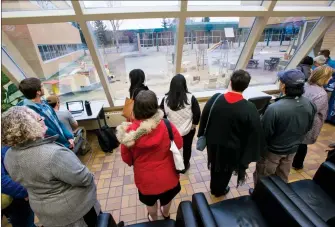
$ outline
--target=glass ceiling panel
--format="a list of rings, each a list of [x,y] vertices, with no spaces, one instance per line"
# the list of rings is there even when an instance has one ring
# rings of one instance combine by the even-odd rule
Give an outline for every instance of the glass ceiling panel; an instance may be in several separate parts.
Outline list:
[[[18,1],[8,0],[4,0],[6,1],[2,1],[2,11],[4,12],[25,11],[30,11],[51,10],[65,10],[72,9],[72,5],[71,1],[64,1],[38,0],[24,1],[22,0]]]
[[[330,5],[332,1],[326,0],[327,1],[316,0],[318,1],[313,0],[295,1],[282,0],[278,0],[276,6],[302,6],[307,7],[324,6],[328,6]]]

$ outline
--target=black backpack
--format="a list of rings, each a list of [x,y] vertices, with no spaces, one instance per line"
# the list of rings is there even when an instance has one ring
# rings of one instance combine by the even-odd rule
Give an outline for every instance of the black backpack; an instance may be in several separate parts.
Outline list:
[[[114,149],[118,147],[120,143],[119,142],[116,137],[115,133],[115,129],[112,128],[107,126],[103,126],[97,133],[98,141],[102,151],[107,152],[113,152]]]

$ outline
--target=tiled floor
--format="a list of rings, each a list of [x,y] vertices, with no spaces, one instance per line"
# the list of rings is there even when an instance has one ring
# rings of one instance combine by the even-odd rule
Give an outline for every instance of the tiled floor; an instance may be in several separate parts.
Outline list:
[[[94,152],[86,155],[85,157],[81,157],[82,160],[89,168],[95,174],[98,191],[98,195],[103,211],[111,213],[116,221],[122,220],[129,224],[147,221],[146,214],[146,208],[138,199],[138,193],[134,181],[133,167],[129,167],[122,161],[119,148],[112,154],[106,154],[100,150],[95,135],[91,134],[89,138],[92,143]],[[252,174],[255,169],[255,163],[252,163],[247,171],[249,177],[246,184],[236,189],[236,176],[233,176],[230,182],[231,190],[225,197],[216,198],[209,193],[209,189],[210,175],[207,166],[206,154],[198,151],[193,147],[190,170],[184,175],[179,176],[182,187],[181,191],[174,200],[171,209],[171,217],[175,218],[178,205],[181,201],[190,200],[193,193],[200,192],[205,193],[207,199],[210,204],[223,200],[248,194],[249,187],[253,187],[253,181]],[[300,171],[296,171],[292,169],[289,178],[290,181],[296,181],[302,179],[311,179],[319,166],[325,159],[327,155],[325,151],[329,143],[335,142],[335,126],[325,124],[316,144],[310,146],[304,165],[304,169]]]
[[[138,193],[134,181],[134,176],[132,168],[123,163],[120,153],[118,149],[112,154],[106,154],[100,150],[95,134],[89,134],[88,138],[92,145],[93,151],[80,158],[89,168],[95,175],[95,179],[98,190],[98,195],[103,211],[111,213],[116,221],[122,220],[129,224],[143,222],[147,221],[146,214],[146,208],[138,199]],[[230,182],[231,190],[225,197],[216,198],[209,193],[210,174],[207,168],[206,154],[198,151],[193,148],[190,170],[185,175],[181,175],[180,180],[182,187],[181,191],[174,200],[171,209],[171,217],[175,218],[178,206],[181,201],[190,200],[193,193],[200,192],[204,192],[209,203],[214,203],[223,200],[248,194],[249,187],[253,187],[253,181],[252,174],[255,169],[255,163],[252,163],[247,171],[249,177],[246,184],[236,189],[236,176],[233,176]],[[326,155],[325,151],[329,143],[335,142],[335,126],[325,124],[316,144],[310,146],[305,162],[305,168],[301,171],[296,171],[292,170],[289,177],[290,181],[296,181],[302,179],[311,179],[319,166],[325,159]],[[2,226],[10,227],[5,224],[3,219]]]

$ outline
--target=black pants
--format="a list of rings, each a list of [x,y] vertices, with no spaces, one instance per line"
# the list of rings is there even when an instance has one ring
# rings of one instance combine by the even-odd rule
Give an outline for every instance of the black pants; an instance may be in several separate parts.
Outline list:
[[[211,173],[211,177],[210,184],[211,194],[216,195],[214,196],[219,196],[223,195],[228,185],[232,175],[233,171],[231,170],[221,171],[217,172],[213,169],[215,168],[211,168],[210,175]]]
[[[304,160],[307,154],[307,144],[300,144],[298,148],[298,150],[294,158],[292,165],[295,168],[303,168],[303,166]]]
[[[95,227],[97,223],[98,216],[96,211],[95,210],[94,205],[87,214],[83,217],[85,222],[86,223],[88,227]]]
[[[191,159],[192,145],[193,139],[196,131],[197,130],[193,129],[187,134],[183,136],[183,155],[185,168],[189,165],[190,157]]]
[[[35,227],[34,220],[34,214],[31,208],[30,207],[29,202],[24,200],[25,199],[14,199],[10,205],[6,208],[2,210],[2,214],[3,214],[8,218],[9,218],[11,223],[13,227]]]

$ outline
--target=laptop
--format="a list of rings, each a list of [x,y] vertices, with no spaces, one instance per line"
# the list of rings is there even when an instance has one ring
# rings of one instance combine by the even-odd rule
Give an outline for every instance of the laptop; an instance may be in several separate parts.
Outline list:
[[[78,114],[83,112],[84,110],[84,106],[83,101],[69,101],[71,102],[66,102],[67,109],[68,109],[71,114]]]

